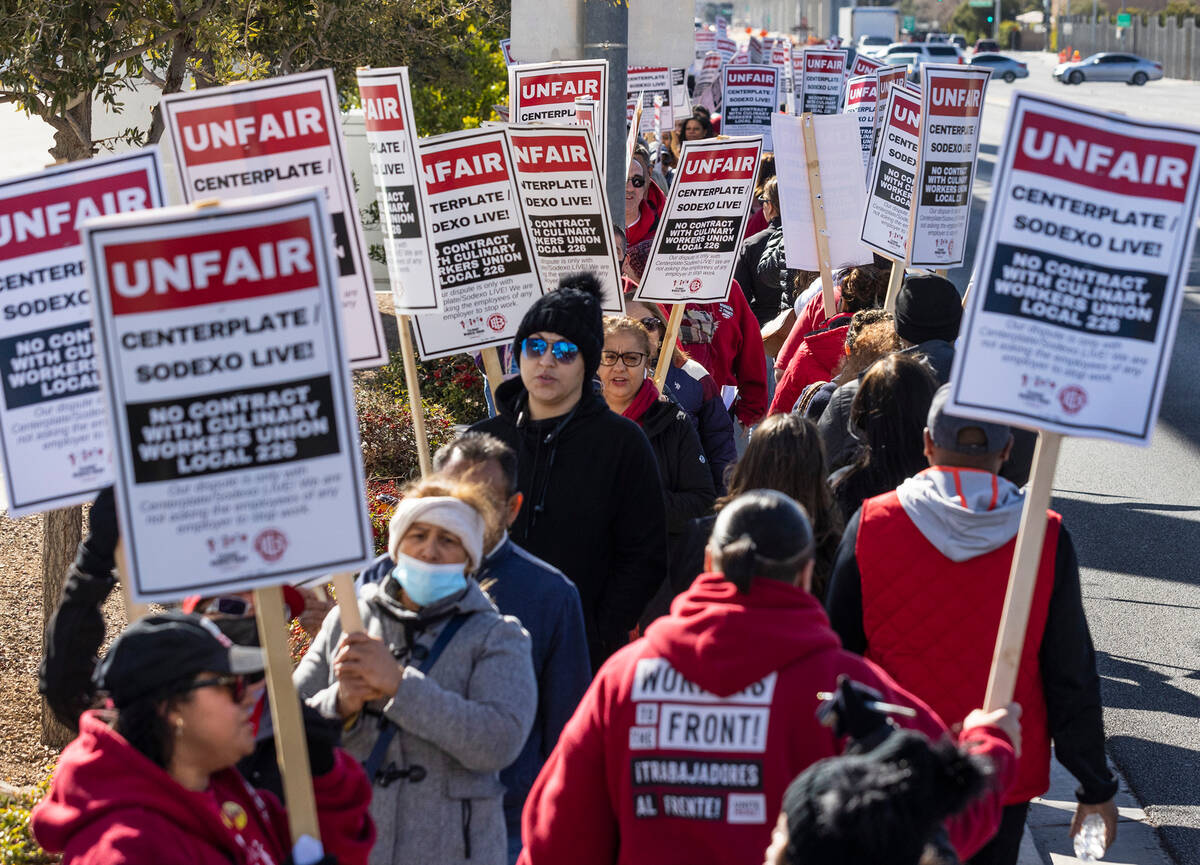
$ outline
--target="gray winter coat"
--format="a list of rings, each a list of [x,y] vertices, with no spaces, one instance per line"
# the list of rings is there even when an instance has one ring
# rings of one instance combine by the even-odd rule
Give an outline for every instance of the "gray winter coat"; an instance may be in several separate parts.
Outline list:
[[[410,662],[395,698],[372,702],[343,736],[343,747],[359,760],[366,760],[379,736],[379,713],[400,727],[381,765],[405,769],[421,766],[425,774],[374,785],[371,812],[379,836],[370,858],[371,865],[453,865],[506,865],[506,829],[502,807],[503,788],[497,773],[517,758],[532,726],[537,704],[537,689],[531,659],[530,638],[515,618],[502,616],[472,579],[465,591],[413,614],[387,593],[386,582],[362,587],[358,602],[367,634],[388,642],[404,661],[410,657],[405,625],[414,632],[413,643],[428,650],[454,612],[471,613],[425,676]],[[332,665],[341,627],[337,610],[332,610],[292,676],[302,698],[329,716],[335,716],[337,687]]]

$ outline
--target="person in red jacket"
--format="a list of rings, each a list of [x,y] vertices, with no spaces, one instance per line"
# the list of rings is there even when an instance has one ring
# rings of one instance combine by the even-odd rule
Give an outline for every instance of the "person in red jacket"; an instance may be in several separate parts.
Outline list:
[[[730,409],[743,427],[751,427],[765,416],[768,402],[766,377],[767,372],[760,328],[738,282],[734,279],[728,301],[686,305],[681,324],[679,341],[689,356],[707,370],[718,386],[737,386],[738,394]]]
[[[845,353],[845,339],[854,313],[864,309],[881,307],[886,296],[887,279],[875,265],[865,265],[852,269],[842,282],[840,293],[840,312],[824,320],[810,331],[800,331],[804,335],[786,361],[786,368],[776,387],[769,413],[773,414],[792,411],[804,390],[810,383],[829,380]],[[805,319],[797,320],[789,337],[789,343],[798,328],[807,326]],[[786,343],[781,359],[789,347]],[[813,302],[821,303],[819,296]]]
[[[938,717],[871,663],[842,650],[816,598],[808,592],[815,540],[803,508],[777,490],[755,490],[739,496],[719,513],[706,554],[706,570],[641,639],[617,652],[600,670],[535,783],[524,809],[522,864],[595,865],[618,863],[745,863],[762,861],[788,783],[812,762],[841,753],[842,739],[817,719],[818,692],[835,690],[844,675],[879,692],[883,700],[912,709],[908,725],[938,740],[947,732]],[[965,734],[979,741],[973,748],[994,760],[997,788],[950,833],[959,851],[967,855],[983,844],[998,824],[1000,795],[1012,777],[1014,754],[1009,738],[997,724],[1008,723],[1005,711]]]
[[[117,865],[152,862],[161,865],[282,865],[293,861],[286,811],[271,793],[251,787],[233,766],[255,748],[254,709],[263,688],[249,686],[246,678],[263,670],[262,650],[234,645],[210,622],[197,616],[173,613],[143,618],[129,627],[112,646],[98,670],[102,689],[109,693],[117,711],[85,711],[79,720],[79,735],[62,753],[47,797],[34,808],[29,821],[36,841],[48,852],[62,853],[65,865]],[[315,741],[310,727],[310,751],[321,839],[328,855],[319,862],[365,865],[376,831],[369,815],[370,787],[361,766],[329,740]]]
[[[847,648],[864,654],[946,718],[983,700],[1002,612],[1024,500],[1023,492],[997,473],[1013,447],[1009,427],[948,414],[949,384],[934,393],[923,436],[929,468],[903,482],[896,490],[866,500],[846,526],[835,562],[827,599],[831,622]],[[1073,835],[1089,813],[1100,813],[1107,826],[1108,846],[1115,840],[1117,811],[1112,799],[1118,786],[1105,762],[1103,718],[1093,646],[1081,600],[1078,567],[1072,542],[1058,514],[1047,510],[1047,527],[1014,695],[1024,710],[1021,719],[1023,750],[1014,784],[1006,796],[1003,823],[995,840],[972,860],[972,865],[1013,865],[1017,860],[1029,800],[1048,790],[1051,739],[1059,761],[1080,781]]]

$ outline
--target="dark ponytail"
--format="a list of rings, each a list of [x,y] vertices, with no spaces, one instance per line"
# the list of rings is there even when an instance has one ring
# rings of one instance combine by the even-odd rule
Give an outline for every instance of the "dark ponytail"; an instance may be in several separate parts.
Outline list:
[[[757,489],[741,494],[724,506],[717,517],[709,543],[714,568],[743,593],[749,593],[753,579],[757,577],[792,582],[814,555],[813,531],[803,507],[780,491]]]
[[[173,753],[175,732],[167,720],[167,713],[184,701],[184,695],[156,693],[139,698],[119,708],[114,728],[129,744],[161,768],[167,768]]]

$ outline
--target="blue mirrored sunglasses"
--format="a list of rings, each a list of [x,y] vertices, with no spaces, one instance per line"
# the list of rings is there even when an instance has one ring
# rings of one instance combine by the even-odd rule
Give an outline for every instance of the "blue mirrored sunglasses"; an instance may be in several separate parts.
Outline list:
[[[573,362],[579,355],[579,347],[574,343],[564,340],[560,340],[550,344],[547,340],[540,338],[525,338],[521,343],[522,352],[529,357],[542,357],[546,352],[548,348],[553,356],[558,362],[567,363]]]

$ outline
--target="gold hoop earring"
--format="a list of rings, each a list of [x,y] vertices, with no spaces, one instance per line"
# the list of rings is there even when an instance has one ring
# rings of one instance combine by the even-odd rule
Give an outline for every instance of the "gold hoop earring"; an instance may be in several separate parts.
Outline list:
[[[182,737],[184,730],[184,722],[182,718],[177,718],[175,722],[175,733],[176,737]]]

